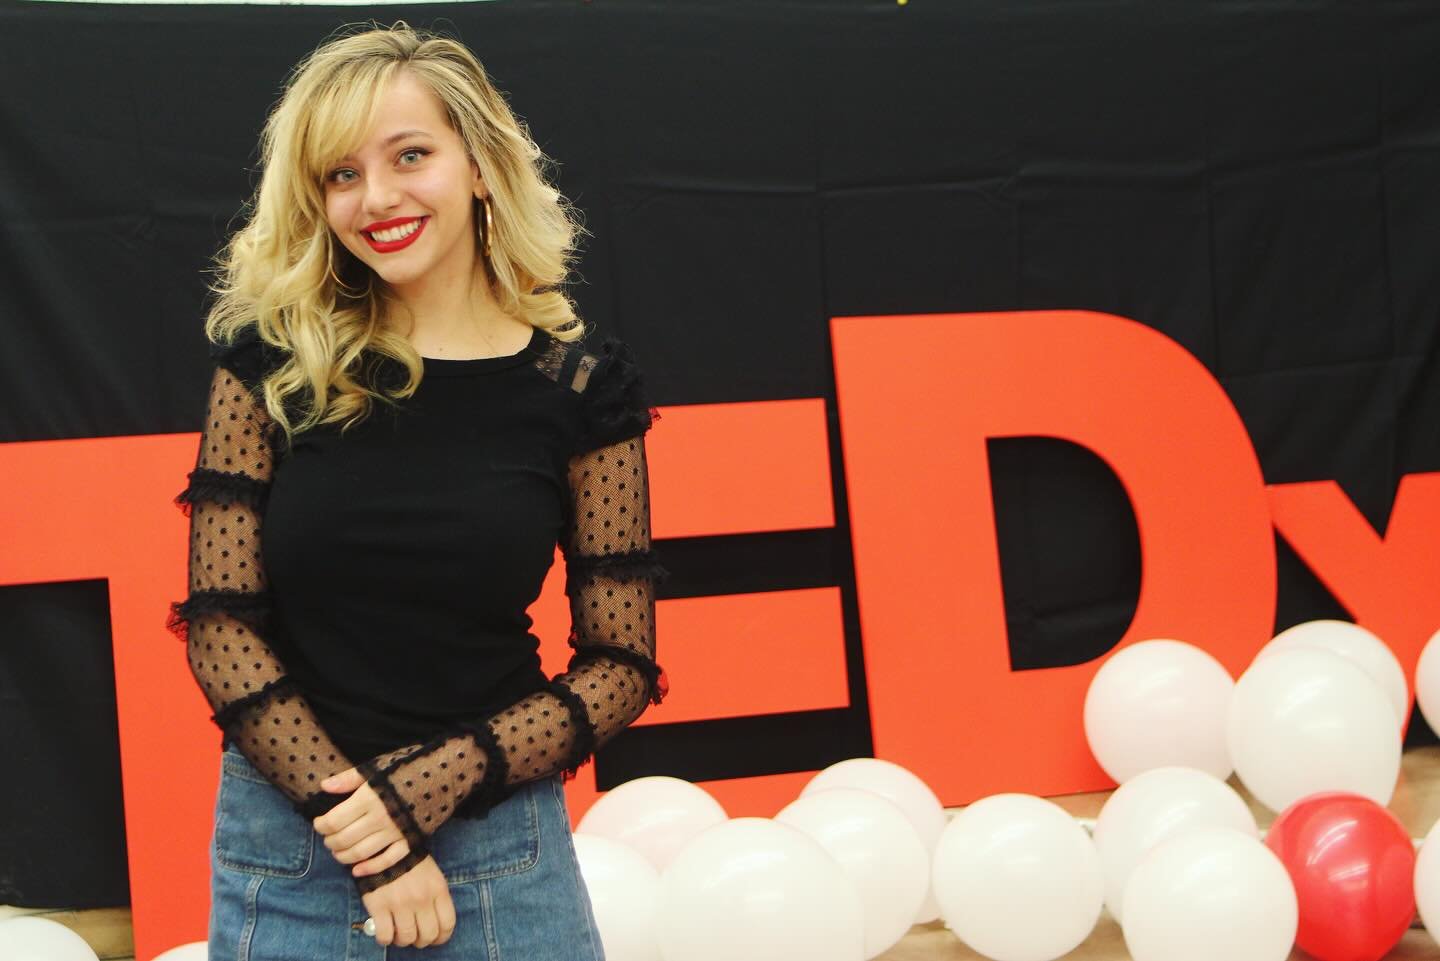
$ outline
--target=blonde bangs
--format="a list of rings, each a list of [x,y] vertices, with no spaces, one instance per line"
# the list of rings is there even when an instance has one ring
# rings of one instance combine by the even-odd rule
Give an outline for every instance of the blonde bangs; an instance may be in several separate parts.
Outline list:
[[[305,175],[316,184],[323,183],[325,176],[362,143],[378,109],[380,91],[401,66],[397,63],[375,60],[354,65],[346,74],[333,76],[316,92],[303,127],[298,132],[299,160]]]

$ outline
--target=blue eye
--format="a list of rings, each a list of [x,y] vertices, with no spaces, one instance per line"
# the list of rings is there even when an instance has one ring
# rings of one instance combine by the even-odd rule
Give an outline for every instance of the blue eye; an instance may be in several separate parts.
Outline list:
[[[340,180],[339,175],[346,172],[354,173],[350,168],[338,168],[326,175],[327,182],[347,183],[347,180]],[[404,149],[398,156],[401,157],[412,153],[420,155],[422,157],[432,153],[427,149],[418,147]]]

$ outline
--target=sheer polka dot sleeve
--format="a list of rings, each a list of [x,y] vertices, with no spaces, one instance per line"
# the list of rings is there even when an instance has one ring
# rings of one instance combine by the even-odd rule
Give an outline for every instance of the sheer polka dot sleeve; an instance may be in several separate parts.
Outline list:
[[[190,668],[214,712],[210,717],[228,739],[289,799],[297,811],[312,820],[350,796],[321,790],[321,780],[354,766],[321,726],[301,690],[269,645],[271,605],[261,554],[262,521],[280,434],[240,373],[253,374],[254,350],[239,349],[214,369],[196,465],[175,502],[190,519],[187,598],[171,604],[166,626],[186,644]],[[429,852],[412,847],[405,859],[380,874],[356,879],[359,889],[369,891],[401,875]]]
[[[420,831],[428,837],[460,809],[468,817],[482,817],[521,784],[560,773],[568,781],[596,750],[638,718],[650,703],[660,704],[669,687],[656,658],[655,585],[668,576],[651,544],[648,472],[644,436],[658,414],[645,403],[635,362],[623,346],[608,340],[599,359],[587,354],[574,366],[573,388],[582,392],[584,427],[568,466],[570,493],[562,551],[566,561],[566,588],[571,614],[570,646],[573,651],[566,670],[541,689],[493,715],[478,718],[437,738],[361,763],[378,782],[390,781]]]

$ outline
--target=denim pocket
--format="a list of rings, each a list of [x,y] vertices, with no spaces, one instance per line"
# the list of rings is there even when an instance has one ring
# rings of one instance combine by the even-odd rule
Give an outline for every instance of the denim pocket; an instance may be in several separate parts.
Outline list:
[[[222,753],[222,770],[216,805],[215,848],[217,860],[226,867],[249,873],[288,878],[300,878],[307,874],[312,863],[316,833],[311,823],[293,807],[289,799],[232,746]]]
[[[537,793],[550,790],[546,780],[525,783],[481,819],[453,817],[430,837],[428,844],[432,855],[448,880],[454,884],[521,873],[535,867],[540,857],[540,816]]]

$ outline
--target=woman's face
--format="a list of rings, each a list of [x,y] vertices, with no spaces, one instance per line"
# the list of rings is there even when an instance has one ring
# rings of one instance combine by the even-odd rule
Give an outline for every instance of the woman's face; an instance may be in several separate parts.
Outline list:
[[[402,296],[429,278],[469,284],[478,245],[471,200],[487,193],[477,166],[468,158],[462,138],[449,126],[440,102],[431,90],[407,72],[402,70],[381,94],[374,123],[359,149],[336,163],[325,175],[324,188],[327,221],[340,242]]]

